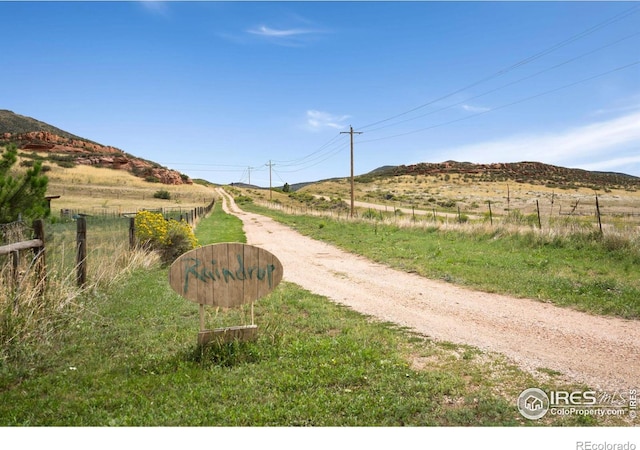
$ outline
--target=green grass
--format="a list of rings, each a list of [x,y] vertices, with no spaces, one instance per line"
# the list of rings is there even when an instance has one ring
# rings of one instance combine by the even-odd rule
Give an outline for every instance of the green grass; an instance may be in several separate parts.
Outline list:
[[[402,343],[401,335],[390,326],[369,323],[361,317],[289,284],[260,303],[256,318],[259,325],[259,339],[254,343],[230,344],[224,348],[200,352],[194,345],[198,324],[197,308],[171,293],[160,280],[165,272],[157,270],[137,274],[126,285],[103,298],[98,316],[86,319],[68,336],[65,345],[35,374],[26,373],[10,380],[3,376],[1,387],[0,421],[4,425],[59,426],[197,426],[389,425],[518,424],[518,417],[510,401],[492,394],[488,387],[472,393],[462,376],[442,370],[412,371],[397,349]],[[447,408],[447,398],[461,399],[462,407]],[[481,398],[482,404],[474,403],[473,398]]]
[[[378,322],[286,282],[255,305],[255,321],[259,328],[257,341],[202,348],[197,347],[198,306],[178,296],[169,286],[166,266],[137,270],[107,290],[84,298],[84,312],[72,325],[44,347],[35,348],[30,360],[0,364],[0,425],[9,426],[466,426],[586,425],[610,424],[609,419],[550,416],[534,423],[521,417],[516,408],[516,398],[524,388],[567,389],[548,372],[537,379],[519,370],[498,355],[486,354],[470,347],[447,343],[436,343],[389,323]],[[201,243],[218,242],[226,235],[239,236],[240,223],[217,210],[197,226]],[[217,311],[208,307],[207,322],[208,326],[238,325],[245,319],[243,310]]]
[[[579,232],[566,236],[550,237],[529,232],[524,234],[508,233],[498,227],[472,233],[446,230],[435,227],[405,228],[362,221],[349,222],[317,217],[288,215],[254,205],[246,205],[247,209],[267,214],[309,236],[332,243],[351,252],[357,253],[399,269],[481,290],[537,299],[597,314],[612,315],[634,319],[640,317],[640,279],[637,275],[640,265],[640,251],[631,244],[600,236],[596,233]]]
[[[207,219],[200,222],[197,227],[195,233],[200,243],[237,242],[246,243],[246,237],[242,229],[242,221],[235,216],[226,214],[222,210],[222,202],[218,200],[215,204],[211,214]]]

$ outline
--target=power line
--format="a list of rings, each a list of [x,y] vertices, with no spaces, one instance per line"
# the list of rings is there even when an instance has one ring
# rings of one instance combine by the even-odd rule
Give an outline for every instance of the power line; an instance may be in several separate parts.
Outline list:
[[[339,139],[339,135],[332,138],[316,150],[309,154],[300,158],[289,160],[275,160],[281,166],[287,166],[294,165],[292,166],[303,164],[301,163],[296,163],[299,161],[303,161],[320,152],[326,148],[333,144]]]
[[[634,6],[628,9],[524,59],[499,70],[488,76],[474,82],[443,96],[382,120],[371,123],[360,128],[370,132],[393,126],[423,117],[462,104],[467,101],[481,97],[529,79],[569,63],[639,34],[635,33],[594,50],[587,52],[546,69],[537,72],[452,105],[410,118],[371,129],[369,128],[404,116],[495,78],[502,76],[514,70],[541,58],[555,51],[638,12],[639,6]],[[271,172],[274,161],[278,163],[279,167],[290,167],[296,169],[286,170],[280,170],[280,172],[287,173],[297,172],[311,168],[335,156],[344,150],[345,146],[338,143],[339,135],[334,137],[314,151],[302,157],[289,160],[270,160],[265,166],[269,166],[271,184]],[[461,118],[406,132],[374,139],[359,141],[363,143],[370,142],[408,135],[469,119],[553,93],[632,66],[639,63],[635,62],[600,74],[553,89],[527,97]],[[353,127],[350,132],[343,132],[339,134],[352,133]]]
[[[486,111],[479,112],[471,115],[430,126],[394,135],[363,141],[360,142],[365,143],[383,140],[413,134],[451,124],[483,115],[521,103],[540,97],[590,81],[610,74],[616,72],[627,69],[636,65],[640,64],[640,60],[633,62],[599,74],[577,81],[546,91],[508,103],[490,109]]]
[[[639,10],[640,6],[634,6],[628,9],[526,58],[499,70],[492,74],[445,95],[411,109],[376,122],[360,127],[360,129],[366,129],[376,125],[381,124],[406,115],[490,80],[504,75],[520,67],[530,63],[574,42],[596,32],[601,29],[634,14]],[[335,136],[313,152],[299,158],[288,160],[274,160],[282,167],[299,167],[296,169],[280,171],[289,173],[302,171],[317,165],[333,157],[343,150],[343,147],[333,148],[339,136]],[[634,33],[621,39],[548,68],[472,97],[461,102],[404,120],[369,130],[368,132],[375,131],[397,125],[457,106],[466,102],[489,94],[537,76],[634,36],[640,33]],[[569,87],[590,80],[588,79],[577,82],[504,105],[461,118],[439,124],[395,135],[362,141],[364,143],[407,135],[468,119],[494,111]],[[596,77],[604,75],[607,73],[595,76]]]
[[[640,32],[636,32],[609,43],[600,47],[564,61],[555,65],[539,71],[535,73],[521,78],[474,96],[465,99],[459,102],[433,110],[423,114],[368,130],[368,132],[372,132],[387,128],[411,121],[464,104],[468,102],[498,91],[510,86],[517,84],[575,61],[589,55],[597,52],[631,38],[640,35]]]
[[[195,163],[173,162],[169,162],[164,164],[169,165],[176,166],[174,165],[185,166],[206,166],[225,167],[229,167],[246,168],[246,165],[234,165],[230,164],[208,163]]]
[[[311,160],[306,163],[301,167],[296,169],[286,170],[281,170],[281,172],[289,173],[302,171],[318,165],[332,158],[347,148],[349,144],[341,143],[340,147],[337,147],[328,153],[319,156]],[[299,165],[281,165],[279,165],[282,167],[295,167]]]
[[[533,55],[519,61],[490,75],[452,92],[408,110],[390,117],[360,127],[360,129],[365,129],[403,116],[450,97],[463,91],[495,78],[503,75],[521,66],[525,65],[573,42],[591,34],[609,25],[636,13],[640,6],[635,6],[618,14],[577,34]]]

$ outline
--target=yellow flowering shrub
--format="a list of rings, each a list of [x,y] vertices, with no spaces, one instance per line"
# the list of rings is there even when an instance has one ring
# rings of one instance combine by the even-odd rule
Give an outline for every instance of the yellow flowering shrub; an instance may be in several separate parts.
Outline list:
[[[144,246],[154,248],[165,244],[167,236],[168,226],[167,222],[162,214],[160,213],[148,211],[141,211],[136,214],[135,221],[135,236],[137,241]]]
[[[183,253],[198,246],[198,242],[190,225],[184,220],[178,221],[171,219],[166,221],[161,213],[146,211],[141,211],[136,214],[135,223],[135,237],[140,244],[150,249],[159,251],[164,262],[171,262]]]
[[[168,220],[167,224],[166,245],[175,245],[183,238],[186,242],[187,246],[191,249],[198,246],[198,242],[190,225],[185,221]]]

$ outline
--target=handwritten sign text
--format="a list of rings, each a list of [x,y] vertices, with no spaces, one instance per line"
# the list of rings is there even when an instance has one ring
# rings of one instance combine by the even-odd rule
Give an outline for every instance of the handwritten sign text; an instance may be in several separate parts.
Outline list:
[[[180,256],[170,267],[169,280],[171,287],[178,293],[187,299],[200,304],[227,307],[231,307],[253,302],[271,292],[282,281],[283,267],[279,260],[271,253],[261,248],[239,243],[225,243],[209,245],[192,250]]]

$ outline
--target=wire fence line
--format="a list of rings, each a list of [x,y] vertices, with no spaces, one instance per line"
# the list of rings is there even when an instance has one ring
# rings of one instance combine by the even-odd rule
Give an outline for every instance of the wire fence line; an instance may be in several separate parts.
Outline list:
[[[198,221],[212,210],[215,200],[202,207],[188,208],[167,208],[149,209],[139,208],[135,212],[114,214],[110,213],[90,214],[81,211],[61,210],[60,219],[56,218],[48,223],[45,230],[45,222],[41,219],[35,220],[31,226],[22,220],[0,225],[0,279],[0,283],[8,289],[13,290],[19,289],[23,280],[31,277],[41,293],[46,289],[47,271],[47,258],[52,256],[64,267],[71,267],[76,273],[76,284],[81,287],[85,285],[87,280],[87,260],[91,241],[99,245],[108,240],[115,240],[121,242],[128,242],[129,249],[135,249],[135,216],[137,212],[145,210],[159,212],[168,220],[173,219],[186,222],[194,228]],[[87,239],[87,235],[92,236],[92,240]],[[67,249],[76,247],[71,252]]]
[[[425,208],[399,202],[381,204],[358,202],[354,217],[350,217],[349,209],[345,202],[344,207],[323,205],[296,205],[275,201],[257,200],[256,204],[293,215],[308,215],[326,217],[341,220],[365,220],[407,226],[422,226],[430,224],[469,224],[514,225],[542,228],[564,227],[568,226],[585,229],[594,226],[602,233],[609,229],[623,229],[640,230],[640,210],[630,207],[623,210],[604,205],[597,195],[592,198],[584,198],[568,203],[561,204],[557,201],[543,204],[539,199],[533,199],[527,207],[527,214],[517,207],[506,207],[501,201],[499,205],[502,211],[498,213],[498,203],[487,200],[480,206],[469,207],[465,204],[452,204],[450,208]]]

